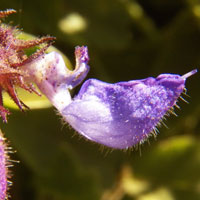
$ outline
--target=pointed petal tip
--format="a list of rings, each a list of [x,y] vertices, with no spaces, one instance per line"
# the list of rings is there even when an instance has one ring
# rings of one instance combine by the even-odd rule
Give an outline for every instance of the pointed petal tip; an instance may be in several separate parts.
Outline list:
[[[182,76],[183,79],[187,79],[189,77],[197,73],[199,71],[196,69],[193,70],[183,75]]]

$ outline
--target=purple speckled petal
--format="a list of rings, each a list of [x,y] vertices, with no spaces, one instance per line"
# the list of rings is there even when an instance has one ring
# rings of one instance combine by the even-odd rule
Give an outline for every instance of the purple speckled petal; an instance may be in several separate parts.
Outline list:
[[[5,200],[7,195],[6,196],[7,186],[7,175],[6,160],[7,156],[5,150],[4,139],[0,131],[0,200]]]
[[[142,80],[135,80],[127,82],[121,82],[113,84],[105,83],[101,81],[93,79],[87,80],[83,85],[79,93],[70,104],[61,111],[61,114],[70,125],[81,134],[90,140],[110,147],[122,149],[127,148],[142,142],[149,137],[156,126],[162,119],[165,114],[175,105],[178,98],[185,88],[185,79],[197,72],[197,69],[182,76],[171,74],[162,74],[155,78],[150,77]]]
[[[71,101],[71,96],[69,90],[70,90],[82,82],[86,76],[89,70],[89,66],[87,64],[89,60],[87,47],[83,46],[81,47],[77,46],[75,50],[76,64],[75,69],[72,71],[67,68],[63,59],[61,55],[56,52],[52,52],[44,55],[33,61],[33,62],[23,66],[23,68],[29,75],[29,81],[36,83],[38,87],[41,91],[51,102],[58,110],[60,110],[68,105]]]

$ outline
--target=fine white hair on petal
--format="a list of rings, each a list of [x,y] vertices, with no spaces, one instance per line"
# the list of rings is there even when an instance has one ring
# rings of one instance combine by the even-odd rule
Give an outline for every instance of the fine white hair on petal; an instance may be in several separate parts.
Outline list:
[[[23,69],[28,72],[30,81],[35,82],[41,91],[52,103],[56,108],[60,111],[68,105],[71,101],[71,96],[69,90],[73,89],[76,85],[80,84],[86,76],[89,70],[89,65],[88,67],[87,63],[89,59],[88,56],[87,47],[76,47],[75,53],[76,59],[76,68],[72,71],[67,68],[63,59],[61,55],[56,52],[52,52],[44,55],[40,57],[32,62],[28,64],[23,66]]]

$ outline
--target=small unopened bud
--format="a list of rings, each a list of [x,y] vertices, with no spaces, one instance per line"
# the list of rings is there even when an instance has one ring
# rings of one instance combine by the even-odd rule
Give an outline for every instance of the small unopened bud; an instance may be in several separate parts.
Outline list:
[[[9,157],[8,157],[6,149],[5,140],[0,130],[0,200],[5,200],[7,196],[8,184],[8,161]]]

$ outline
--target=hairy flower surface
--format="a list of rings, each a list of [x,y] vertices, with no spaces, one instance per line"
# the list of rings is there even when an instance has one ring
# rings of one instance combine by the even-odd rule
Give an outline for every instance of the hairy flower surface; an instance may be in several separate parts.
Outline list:
[[[22,69],[21,71],[21,66],[25,65],[25,64],[29,63],[40,56],[44,54],[45,51],[51,43],[54,38],[52,37],[45,37],[37,39],[26,41],[17,38],[18,30],[14,27],[8,26],[1,23],[0,26],[0,115],[5,123],[7,120],[7,116],[9,113],[9,111],[3,107],[2,91],[6,91],[21,110],[28,107],[18,98],[16,91],[16,86],[20,87],[30,92],[35,92],[37,93],[31,83],[27,83],[24,79],[27,75]],[[42,48],[29,56],[25,54],[24,50],[41,44],[45,44]],[[15,10],[0,11],[0,18],[3,18],[10,14],[15,13]]]
[[[175,106],[177,100],[185,88],[185,81],[187,77],[197,72],[194,70],[186,76],[182,76],[170,74],[162,74],[155,78],[150,77],[142,80],[135,80],[127,82],[121,82],[113,84],[106,83],[98,80],[92,79],[86,81],[83,85],[79,93],[69,105],[61,111],[62,114],[66,120],[73,128],[86,137],[91,140],[110,147],[124,149],[133,146],[146,140],[151,134],[149,133],[156,133],[156,127],[169,110]]]
[[[175,106],[178,99],[185,88],[185,82],[188,77],[196,73],[196,69],[182,76],[174,74],[162,74],[155,78],[150,77],[142,80],[134,80],[126,82],[121,82],[113,84],[107,83],[94,79],[90,79],[84,82],[78,95],[71,99],[69,91],[83,80],[87,74],[89,69],[88,62],[88,55],[86,47],[77,47],[75,51],[76,61],[77,64],[75,70],[71,71],[67,69],[61,56],[54,52],[46,55],[29,64],[24,66],[24,69],[33,77],[35,82],[43,93],[49,98],[52,103],[58,110],[64,118],[76,131],[90,140],[110,147],[122,149],[131,147],[146,140],[152,133],[156,134],[156,127],[167,113]]]
[[[7,196],[7,192],[8,182],[7,178],[8,174],[7,165],[8,164],[7,161],[8,157],[5,149],[5,145],[4,141],[5,139],[3,137],[1,131],[0,133],[0,200],[5,200]]]
[[[87,47],[76,47],[75,53],[76,59],[76,66],[74,71],[69,70],[66,66],[64,61],[61,55],[56,52],[52,52],[43,56],[42,56],[31,63],[23,66],[23,70],[29,75],[29,81],[32,81],[36,83],[38,87],[41,91],[51,102],[59,111],[65,108],[72,101],[71,96],[69,91],[82,82],[86,76],[89,70],[89,66],[87,64],[88,60],[89,60],[87,51]]]

